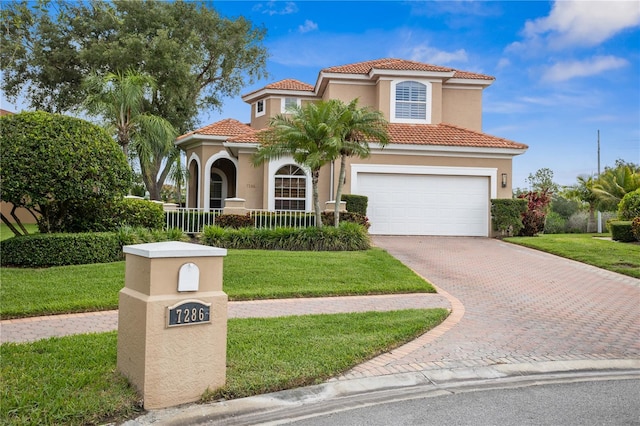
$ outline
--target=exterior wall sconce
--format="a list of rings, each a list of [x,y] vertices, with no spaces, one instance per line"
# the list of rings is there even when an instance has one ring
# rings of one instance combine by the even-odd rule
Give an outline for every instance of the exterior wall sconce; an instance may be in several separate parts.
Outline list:
[[[506,173],[502,173],[501,178],[501,185],[503,188],[507,187],[507,175]]]

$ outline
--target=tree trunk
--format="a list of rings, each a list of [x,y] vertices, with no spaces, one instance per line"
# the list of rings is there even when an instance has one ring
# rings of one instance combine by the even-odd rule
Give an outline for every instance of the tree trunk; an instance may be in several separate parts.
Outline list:
[[[320,207],[319,198],[318,186],[319,176],[319,170],[312,170],[312,192],[314,208],[316,221],[316,226],[319,228],[323,227]]]
[[[0,217],[1,219],[13,233],[15,236],[26,235],[26,232],[25,234],[21,234],[5,216],[4,214],[0,213]]]
[[[339,227],[340,213],[340,206],[342,193],[346,174],[346,156],[341,154],[340,169],[338,182],[335,199],[334,221],[334,225],[336,228]]]
[[[592,233],[597,231],[597,225],[595,215],[595,208],[594,206],[590,204],[589,207],[589,215],[587,223],[587,233]]]

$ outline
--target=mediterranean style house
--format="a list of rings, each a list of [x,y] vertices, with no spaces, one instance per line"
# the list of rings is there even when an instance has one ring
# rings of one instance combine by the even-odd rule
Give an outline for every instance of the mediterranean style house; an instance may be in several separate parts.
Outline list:
[[[289,106],[320,100],[339,99],[347,103],[358,97],[360,106],[367,106],[381,111],[389,123],[390,144],[383,148],[371,143],[371,155],[368,159],[349,158],[344,193],[367,196],[370,234],[490,236],[490,199],[495,198],[511,198],[512,157],[525,153],[527,145],[482,133],[482,93],[495,79],[490,76],[401,59],[380,59],[322,69],[314,85],[291,79],[274,82],[241,97],[251,107],[251,121],[247,124],[231,119],[224,119],[181,136],[174,143],[185,152],[190,175],[186,206],[208,210],[224,208],[225,204],[241,202],[248,209],[312,211],[311,181],[308,171],[290,158],[280,158],[254,168],[251,160],[259,145],[256,133],[269,125],[270,118],[286,111]],[[333,201],[340,167],[338,161],[321,169],[319,187],[321,204]]]

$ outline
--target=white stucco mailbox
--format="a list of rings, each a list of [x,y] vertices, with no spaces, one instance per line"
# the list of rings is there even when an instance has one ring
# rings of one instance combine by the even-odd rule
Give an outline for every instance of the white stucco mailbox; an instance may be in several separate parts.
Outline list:
[[[222,290],[223,274],[223,259],[227,253],[225,249],[180,242],[163,242],[125,246],[123,250],[126,256],[125,285],[119,295],[117,367],[139,391],[143,399],[145,409],[157,409],[197,401],[207,389],[212,390],[224,386],[226,378],[227,296]]]

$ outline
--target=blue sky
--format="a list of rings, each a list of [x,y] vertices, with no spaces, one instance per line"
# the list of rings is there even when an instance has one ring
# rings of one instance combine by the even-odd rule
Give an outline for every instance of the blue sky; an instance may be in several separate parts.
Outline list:
[[[232,17],[242,15],[268,30],[265,44],[271,54],[266,67],[270,77],[242,89],[242,95],[274,81],[291,77],[313,85],[321,68],[386,57],[407,59],[492,75],[497,81],[484,91],[483,129],[486,133],[528,144],[530,150],[514,159],[513,187],[526,187],[526,177],[540,168],[551,168],[557,183],[565,185],[575,183],[577,175],[597,173],[597,131],[601,130],[601,167],[614,165],[616,158],[640,164],[640,2],[633,1],[302,1],[214,1],[209,3],[223,16]],[[199,118],[202,126],[224,118],[235,118],[248,123],[250,107],[238,98],[225,99],[222,111],[202,111]],[[2,99],[2,108],[17,111],[23,108],[9,104]]]
[[[553,170],[555,182],[572,185],[578,175],[597,173],[597,131],[600,130],[602,168],[620,158],[638,164],[640,160],[640,2],[633,1],[337,1],[214,1],[213,5],[222,15],[230,17],[242,15],[267,29],[266,45],[271,55],[267,65],[269,78],[244,89],[243,94],[272,82],[287,78],[294,78],[314,85],[321,68],[386,57],[402,58],[492,75],[497,79],[484,93],[483,132],[528,144],[530,150],[514,159],[513,187],[526,187],[526,176],[545,166]],[[226,99],[222,112],[203,112],[200,117],[203,125],[229,117],[249,122],[249,106],[238,99]]]

